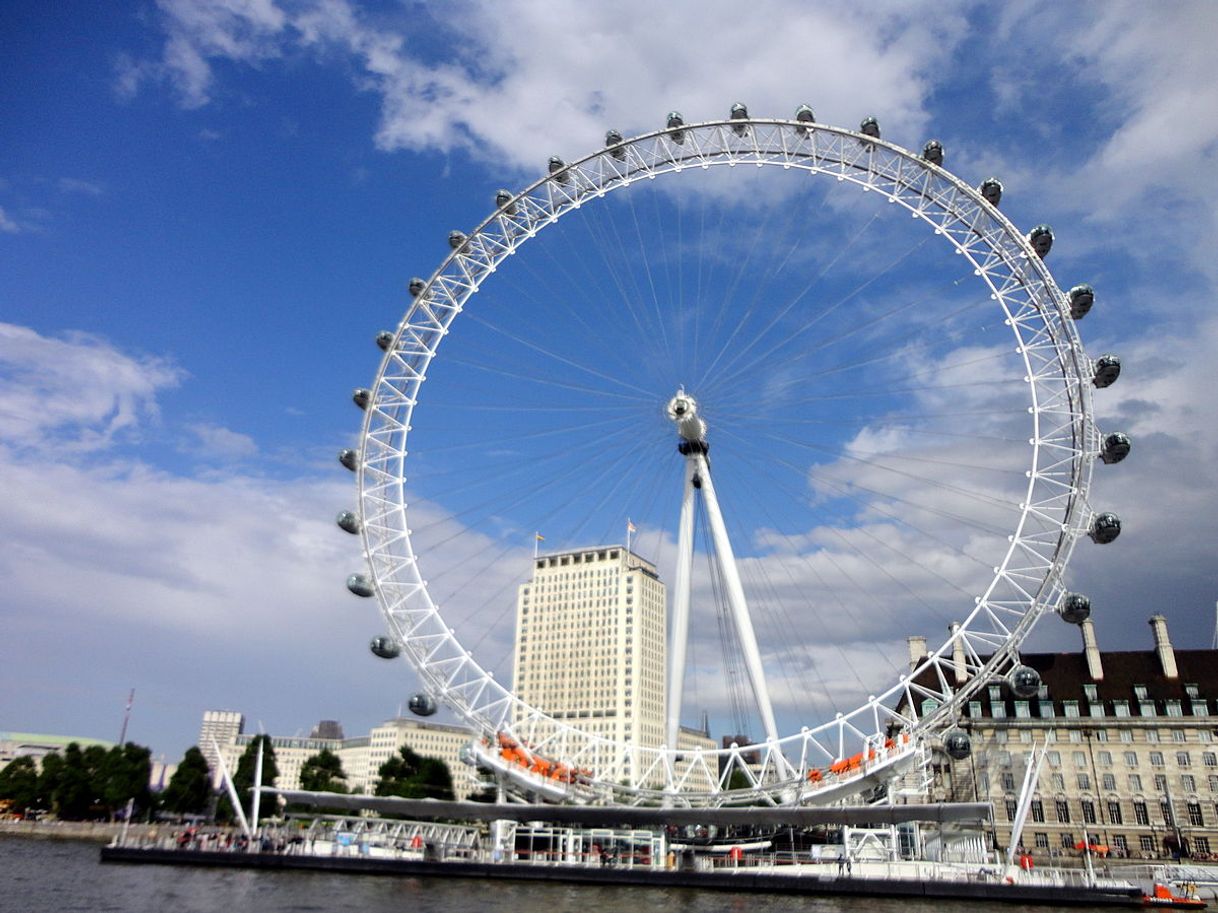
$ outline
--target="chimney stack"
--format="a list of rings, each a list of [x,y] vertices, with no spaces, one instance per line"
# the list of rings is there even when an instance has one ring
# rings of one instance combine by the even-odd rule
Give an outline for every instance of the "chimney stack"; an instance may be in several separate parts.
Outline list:
[[[927,656],[926,639],[924,636],[916,635],[907,637],[909,656],[909,666],[911,671],[917,666],[919,662]]]
[[[948,627],[949,635],[952,639],[953,663],[955,682],[957,686],[965,684],[968,678],[963,643],[963,639],[959,636],[960,624],[954,622]]]
[[[1178,678],[1178,672],[1173,648],[1169,639],[1165,617],[1159,614],[1150,617],[1149,623],[1153,631],[1156,650],[1165,678],[1172,679]]]
[[[1089,617],[1080,624],[1083,641],[1084,651],[1090,678],[1097,682],[1103,680],[1103,671],[1100,652],[1096,640],[1093,621]]]

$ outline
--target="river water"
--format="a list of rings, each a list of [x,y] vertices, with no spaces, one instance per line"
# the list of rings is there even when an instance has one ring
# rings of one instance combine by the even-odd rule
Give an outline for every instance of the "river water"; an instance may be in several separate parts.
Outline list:
[[[351,911],[355,913],[670,913],[780,913],[968,913],[972,911],[1043,912],[1048,907],[858,898],[848,899],[629,887],[576,886],[462,879],[382,877],[301,872],[268,872],[151,865],[100,864],[97,843],[7,837],[0,840],[0,911],[7,913],[107,913],[266,913]]]

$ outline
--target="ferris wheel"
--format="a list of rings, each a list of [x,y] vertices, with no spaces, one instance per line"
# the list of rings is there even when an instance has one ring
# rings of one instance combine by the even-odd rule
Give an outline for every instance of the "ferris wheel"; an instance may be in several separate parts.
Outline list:
[[[426,715],[443,703],[478,733],[471,756],[522,793],[557,801],[828,803],[887,782],[910,768],[931,735],[956,757],[968,754],[968,738],[956,725],[976,692],[996,684],[1027,700],[1041,688],[1037,673],[1019,661],[1020,646],[1045,614],[1084,624],[1091,604],[1064,584],[1064,569],[1079,539],[1110,543],[1121,531],[1117,515],[1092,509],[1088,496],[1094,462],[1118,463],[1131,449],[1127,436],[1097,430],[1091,396],[1120,376],[1117,356],[1087,357],[1076,329],[1096,298],[1087,284],[1061,290],[1043,262],[1055,239],[1047,225],[1022,233],[998,210],[1003,185],[991,177],[975,188],[943,168],[943,146],[932,140],[918,154],[882,138],[874,117],[852,130],[817,123],[805,104],[789,119],[754,118],[739,104],[726,119],[689,124],[674,111],[663,129],[629,139],[609,130],[604,148],[571,162],[551,157],[546,174],[520,192],[498,191],[493,212],[471,231],[448,234],[449,253],[429,278],[410,280],[411,303],[397,330],[376,337],[383,354],[373,385],[354,394],[365,414],[359,445],[339,458],[357,476],[358,508],[338,515],[339,526],[361,537],[368,569],[347,579],[353,594],[377,599],[389,631],[371,644],[377,656],[407,659],[424,685],[411,708]],[[663,727],[649,743],[612,737],[582,716],[527,702],[510,682],[519,618],[542,542],[555,554],[612,544],[671,586],[663,660]],[[680,722],[708,707],[737,738],[720,748],[688,737]],[[621,628],[592,610],[569,636],[571,654]],[[620,604],[620,584],[598,579],[570,597],[590,606]],[[942,623],[942,646],[904,656],[903,636]]]

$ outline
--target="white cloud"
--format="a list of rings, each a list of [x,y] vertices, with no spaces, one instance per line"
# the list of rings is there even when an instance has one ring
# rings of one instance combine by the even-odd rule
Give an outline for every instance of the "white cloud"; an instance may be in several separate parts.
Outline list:
[[[258,454],[258,446],[251,437],[211,423],[194,423],[187,426],[187,430],[193,435],[194,440],[183,446],[183,450],[205,458],[215,458],[227,460],[247,458]]]
[[[157,75],[171,79],[185,107],[200,107],[211,101],[218,61],[254,66],[302,47],[324,55],[337,51],[351,56],[360,70],[358,85],[382,96],[382,113],[375,140],[382,149],[459,150],[536,171],[555,152],[568,157],[599,147],[608,126],[636,132],[659,127],[668,108],[679,107],[690,121],[726,116],[731,101],[744,100],[757,115],[789,116],[800,102],[811,102],[827,120],[851,124],[874,112],[894,132],[918,134],[926,125],[925,99],[966,29],[961,3],[939,3],[934,18],[901,4],[883,4],[862,10],[766,0],[745,15],[729,4],[705,4],[694,17],[683,7],[657,7],[639,0],[612,10],[572,1],[541,7],[520,1],[481,6],[460,3],[431,9],[441,31],[460,36],[453,59],[429,60],[411,40],[433,26],[420,16],[373,16],[346,0],[326,0],[278,5],[268,0],[160,0],[165,42],[159,62],[120,60],[117,87],[121,94],[135,94],[142,82]]]
[[[166,359],[148,356],[134,357],[121,352],[102,339],[80,333],[70,333],[59,339],[42,336],[29,328],[0,323],[0,443],[20,449],[44,446],[49,439],[66,450],[97,450],[108,446],[118,433],[135,431],[141,419],[156,418],[156,392],[179,383],[183,372]]]
[[[0,232],[11,234],[16,234],[22,232],[22,226],[8,215],[5,211],[3,207],[0,207]]]
[[[55,184],[61,192],[67,194],[80,194],[94,197],[103,195],[106,190],[98,183],[71,177],[62,177]]]

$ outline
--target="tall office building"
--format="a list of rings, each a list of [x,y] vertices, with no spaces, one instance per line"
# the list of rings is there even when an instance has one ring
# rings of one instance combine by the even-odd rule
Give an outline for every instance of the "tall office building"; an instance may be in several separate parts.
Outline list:
[[[240,712],[208,710],[204,713],[198,741],[198,746],[206,759],[210,768],[214,786],[221,782],[221,774],[216,746],[223,750],[225,746],[232,744],[244,729],[244,716]]]
[[[643,747],[657,747],[664,739],[666,644],[666,590],[653,564],[616,544],[539,556],[534,561],[532,580],[519,587],[514,662],[514,691],[523,701],[557,719],[617,742]],[[608,749],[599,756],[582,762],[611,777],[637,782],[642,773],[638,757],[614,757]],[[536,744],[550,733],[524,728],[520,734]]]

